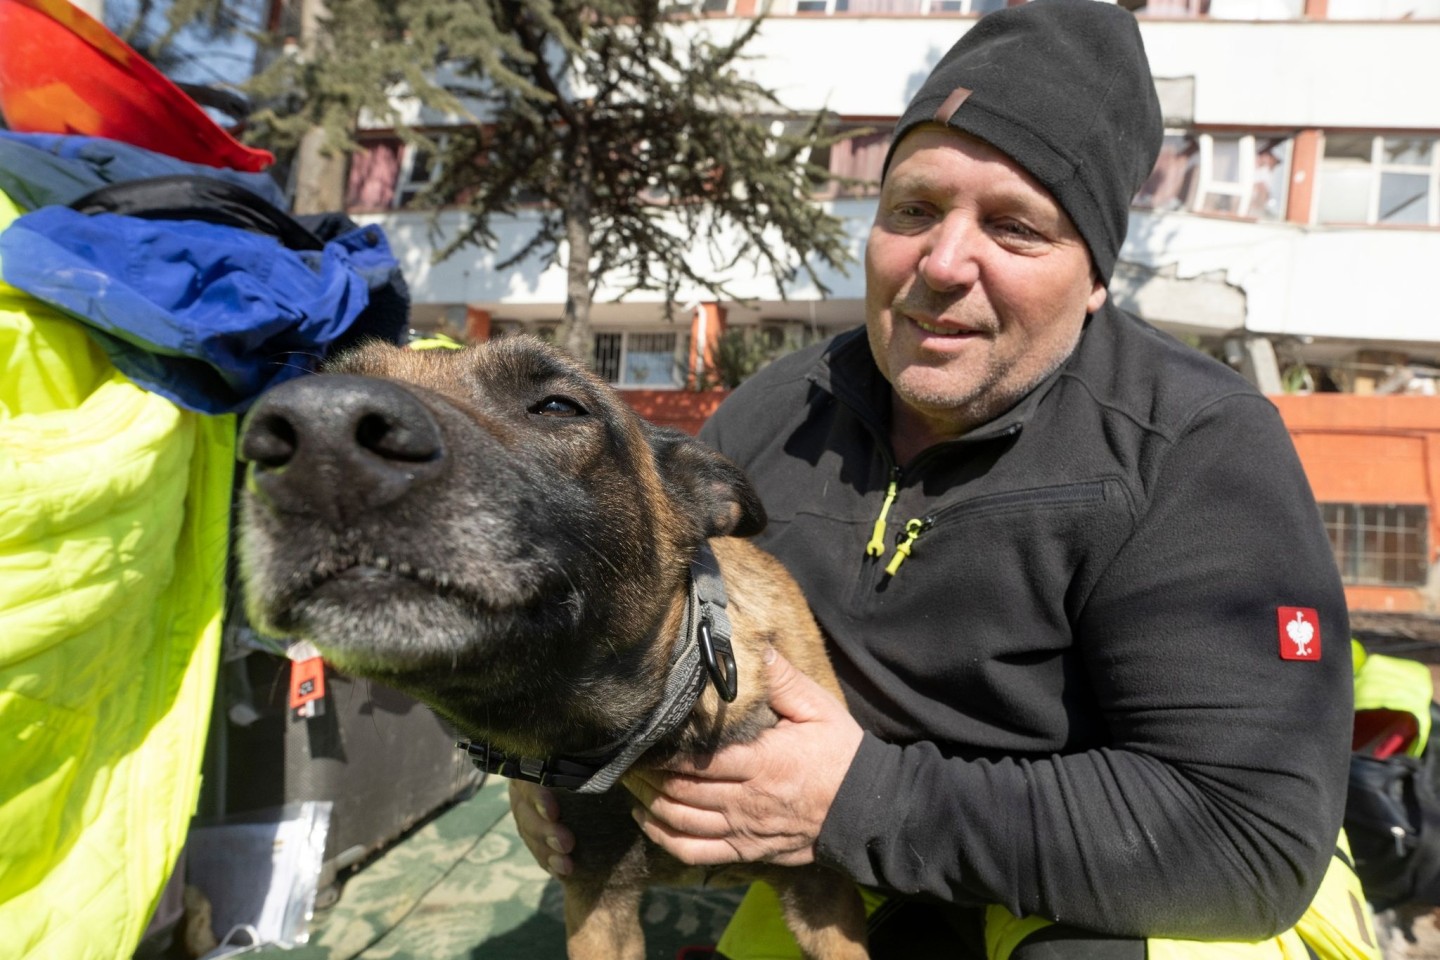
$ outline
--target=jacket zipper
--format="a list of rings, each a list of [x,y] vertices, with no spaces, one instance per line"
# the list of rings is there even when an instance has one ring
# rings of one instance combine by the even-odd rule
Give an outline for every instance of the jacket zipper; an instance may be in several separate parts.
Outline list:
[[[885,549],[884,541],[887,516],[896,498],[901,477],[901,472],[898,466],[891,465],[889,484],[877,519],[874,524],[871,537],[866,547],[867,556],[879,558],[884,555]]]

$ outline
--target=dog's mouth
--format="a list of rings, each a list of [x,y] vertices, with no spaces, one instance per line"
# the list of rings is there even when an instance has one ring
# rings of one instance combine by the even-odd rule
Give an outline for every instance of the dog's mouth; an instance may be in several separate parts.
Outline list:
[[[513,619],[517,612],[491,606],[440,571],[381,556],[334,560],[295,574],[277,590],[262,597],[251,597],[251,618],[268,634],[312,640],[328,661],[351,674],[375,676],[404,675],[437,664],[450,664],[486,649],[494,628]]]
[[[493,649],[498,638],[513,635],[560,616],[568,616],[569,606],[555,612],[546,600],[565,595],[564,586],[541,572],[541,565],[504,564],[504,576],[478,576],[472,562],[469,576],[434,562],[418,563],[400,551],[373,549],[372,545],[354,543],[311,550],[304,559],[281,560],[283,550],[253,551],[252,567],[245,571],[248,610],[253,623],[266,634],[310,639],[337,665],[376,670],[410,669],[432,660],[447,662]]]
[[[449,587],[449,578],[444,572],[383,556],[375,556],[367,559],[357,558],[344,559],[328,565],[328,569],[317,569],[310,574],[308,588],[312,590],[330,581],[336,581],[344,583],[357,582],[371,585],[394,581],[409,581],[439,590]]]
[[[483,616],[494,616],[509,604],[494,597],[483,597],[459,583],[446,571],[432,566],[415,564],[386,555],[367,555],[334,558],[297,573],[283,591],[284,605],[295,609],[310,604],[334,604],[353,613],[358,621],[377,605],[391,603],[398,597],[454,602]]]

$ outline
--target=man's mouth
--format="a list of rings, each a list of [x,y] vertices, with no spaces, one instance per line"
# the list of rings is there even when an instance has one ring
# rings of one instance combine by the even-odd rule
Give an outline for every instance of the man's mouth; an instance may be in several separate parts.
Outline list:
[[[976,331],[966,328],[960,328],[935,322],[913,315],[908,318],[914,325],[927,334],[957,338],[974,335]]]

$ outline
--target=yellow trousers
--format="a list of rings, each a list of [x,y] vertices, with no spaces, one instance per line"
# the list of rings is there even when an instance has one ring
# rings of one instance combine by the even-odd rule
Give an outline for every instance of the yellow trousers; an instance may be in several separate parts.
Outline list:
[[[1148,960],[1311,960],[1383,960],[1374,932],[1373,917],[1353,871],[1338,853],[1333,859],[1313,903],[1295,927],[1272,938],[1256,942],[1197,941],[1150,938],[1146,943]],[[718,951],[730,960],[803,960],[800,949],[784,924],[777,895],[769,886],[758,882],[750,888],[718,944]],[[1016,917],[1000,906],[986,908],[984,924],[986,960],[1008,960],[1015,949],[1031,934],[1050,925],[1049,921],[1034,917]],[[861,887],[868,915],[885,901],[884,896]]]

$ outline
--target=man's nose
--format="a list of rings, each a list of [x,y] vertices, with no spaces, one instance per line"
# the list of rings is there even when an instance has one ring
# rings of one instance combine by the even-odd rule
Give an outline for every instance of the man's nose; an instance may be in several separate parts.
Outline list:
[[[919,267],[920,276],[931,289],[942,291],[971,286],[978,281],[980,244],[984,242],[983,229],[971,218],[956,212],[936,223],[927,236]]]

